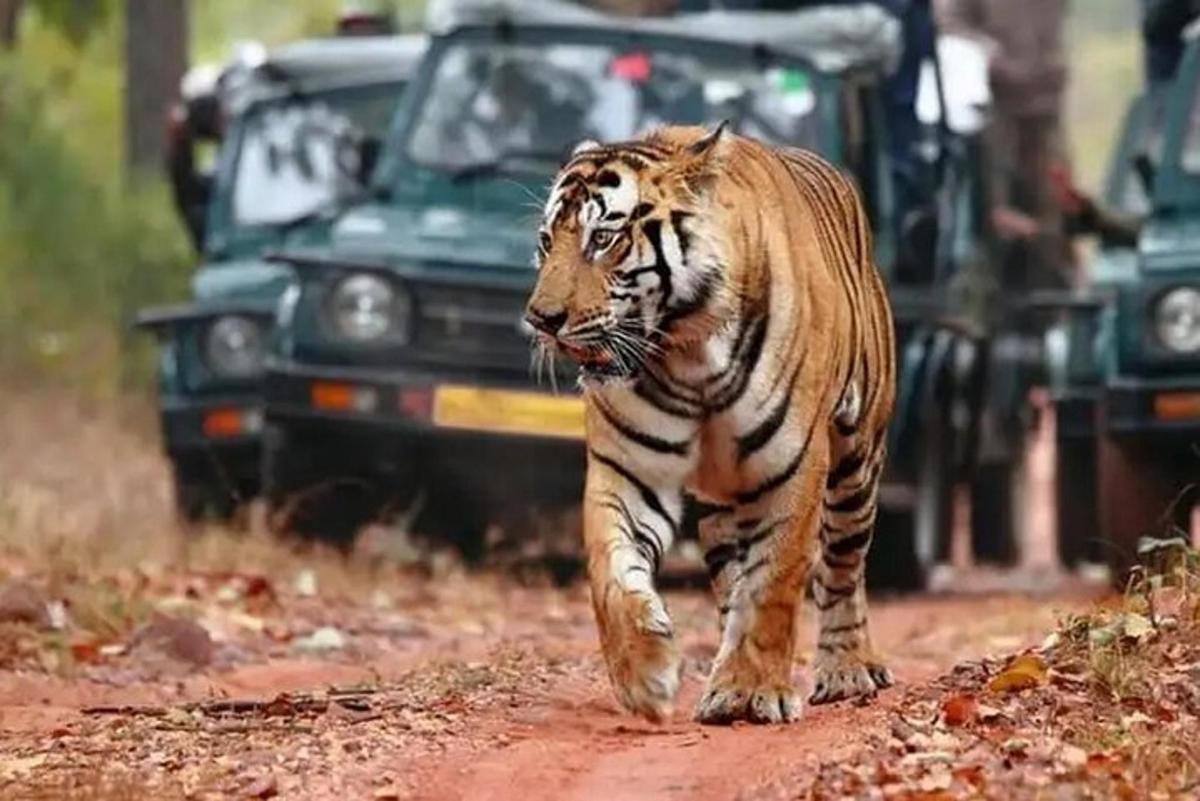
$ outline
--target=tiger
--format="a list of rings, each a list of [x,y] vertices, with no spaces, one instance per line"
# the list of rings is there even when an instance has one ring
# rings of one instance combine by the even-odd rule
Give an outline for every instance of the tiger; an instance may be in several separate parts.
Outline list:
[[[681,530],[686,503],[695,503],[699,540],[718,606],[720,643],[694,715],[701,724],[779,723],[797,720],[804,704],[792,680],[799,609],[809,587],[820,619],[810,704],[872,695],[893,683],[869,636],[864,582],[865,558],[872,539],[888,423],[894,403],[895,348],[889,299],[873,258],[871,229],[853,181],[813,151],[768,145],[732,132],[726,122],[713,127],[665,126],[623,143],[580,142],[553,181],[538,232],[535,280],[524,312],[540,346],[577,362],[584,407],[586,462],[582,508],[587,579],[607,673],[621,705],[655,722],[670,716],[681,681],[681,659],[668,610],[654,583],[661,562]]]

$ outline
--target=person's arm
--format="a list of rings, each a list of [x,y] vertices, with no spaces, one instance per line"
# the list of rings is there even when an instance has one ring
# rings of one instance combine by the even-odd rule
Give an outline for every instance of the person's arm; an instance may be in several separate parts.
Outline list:
[[[1093,234],[1099,237],[1105,247],[1136,247],[1141,226],[1141,222],[1135,218],[1118,215],[1097,205],[1089,198],[1085,198],[1077,214],[1067,216],[1068,233],[1075,235]]]
[[[950,34],[991,41],[990,37],[983,27],[984,17],[980,0],[933,0],[933,10],[939,33]]]

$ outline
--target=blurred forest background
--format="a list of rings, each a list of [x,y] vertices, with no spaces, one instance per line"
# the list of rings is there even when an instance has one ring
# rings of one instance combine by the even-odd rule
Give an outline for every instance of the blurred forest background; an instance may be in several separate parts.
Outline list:
[[[125,7],[121,0],[24,0],[10,40],[0,50],[0,384],[52,381],[90,397],[108,397],[143,386],[149,379],[153,349],[147,338],[130,332],[128,324],[139,306],[184,298],[189,271],[197,259],[175,214],[163,176],[157,169],[127,170],[124,103]],[[1071,85],[1067,124],[1079,180],[1090,189],[1099,186],[1112,137],[1127,101],[1141,80],[1136,0],[1073,0],[1070,25]],[[223,61],[237,42],[253,40],[269,45],[332,31],[341,0],[180,0],[186,7],[188,61]],[[402,28],[419,24],[424,0],[394,0]],[[15,2],[0,0],[0,15]]]

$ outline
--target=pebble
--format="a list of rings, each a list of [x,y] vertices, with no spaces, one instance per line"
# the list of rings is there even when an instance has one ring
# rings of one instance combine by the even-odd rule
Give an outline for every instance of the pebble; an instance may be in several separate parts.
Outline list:
[[[299,651],[309,653],[343,649],[346,643],[345,637],[340,630],[334,627],[326,626],[316,630],[306,637],[300,638],[294,642],[294,648]]]
[[[274,797],[278,794],[278,785],[274,775],[267,775],[252,782],[245,790],[245,797],[252,799],[266,799]]]
[[[0,622],[27,623],[48,628],[51,624],[47,598],[42,591],[28,582],[18,579],[11,579],[0,585]]]
[[[196,666],[208,665],[212,660],[214,652],[214,645],[208,631],[198,623],[182,618],[164,617],[144,625],[132,637],[135,649],[149,648],[173,659]]]

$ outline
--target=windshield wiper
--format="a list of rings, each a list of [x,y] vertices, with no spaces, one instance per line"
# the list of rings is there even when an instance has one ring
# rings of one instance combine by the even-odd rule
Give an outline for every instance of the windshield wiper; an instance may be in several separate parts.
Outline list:
[[[541,166],[547,164],[556,167],[559,163],[561,154],[557,152],[515,151],[503,153],[492,159],[483,160],[458,167],[451,171],[451,180],[457,182],[488,177],[500,174],[523,172],[522,166],[532,164]]]

